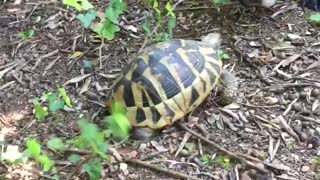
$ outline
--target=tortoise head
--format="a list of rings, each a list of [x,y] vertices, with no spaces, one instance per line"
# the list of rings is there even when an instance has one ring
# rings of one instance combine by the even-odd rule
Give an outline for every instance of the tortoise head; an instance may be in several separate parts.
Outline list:
[[[207,34],[206,36],[204,36],[201,38],[203,43],[205,43],[211,46],[216,49],[219,49],[221,45],[221,37],[220,33],[211,33]]]

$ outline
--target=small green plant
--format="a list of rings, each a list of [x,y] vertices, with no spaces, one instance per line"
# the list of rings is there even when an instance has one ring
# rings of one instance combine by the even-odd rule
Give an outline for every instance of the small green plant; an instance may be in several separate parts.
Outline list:
[[[308,19],[312,24],[316,25],[320,25],[320,13],[315,13],[311,14],[308,18]]]
[[[33,38],[34,36],[34,30],[30,29],[28,30],[27,30],[23,32],[19,32],[18,35],[20,38],[24,40]]]
[[[158,0],[144,0],[144,4],[148,6],[151,6],[156,15],[157,22],[156,20],[157,28],[161,31],[155,37],[156,41],[164,41],[172,39],[173,34],[173,30],[176,26],[176,16],[174,12],[173,11],[173,7],[171,1],[167,1],[167,2],[164,8],[160,6]],[[153,15],[152,11],[147,14],[147,16],[146,20],[144,23],[142,27],[148,36],[152,36],[154,32],[152,31],[151,30],[151,22],[154,16]],[[165,26],[165,22],[167,22],[167,26]]]
[[[75,17],[81,22],[84,28],[89,29],[96,33],[98,35],[103,38],[105,38],[108,40],[113,40],[115,36],[116,33],[120,31],[119,24],[118,26],[120,15],[125,12],[124,11],[126,8],[126,3],[121,0],[110,0],[110,4],[109,5],[105,10],[105,12],[101,12],[97,11],[93,5],[87,0],[64,0],[63,3],[69,6],[74,7],[77,11],[81,12]],[[96,21],[96,19],[97,18],[100,20]]]
[[[320,157],[316,157],[310,162],[312,162],[312,166],[315,170],[315,171],[320,173]]]
[[[222,61],[230,60],[230,56],[223,51],[222,50],[218,50],[218,54]]]
[[[130,123],[127,117],[126,116],[126,111],[119,103],[115,102],[116,103],[113,103],[111,110],[112,110],[111,114],[108,118],[107,116],[107,125],[109,126],[111,135],[113,135],[114,138],[122,140],[128,138],[131,127]]]
[[[58,90],[59,94],[55,94],[50,92],[43,95],[40,99],[38,98],[37,98],[33,100],[33,104],[35,109],[34,113],[37,120],[42,120],[48,116],[49,114],[48,110],[51,112],[55,112],[63,109],[65,105],[72,107],[71,100],[69,96],[67,94],[64,88],[58,88]],[[47,107],[44,105],[43,105],[46,101],[48,105],[48,107]]]
[[[37,162],[41,164],[44,171],[54,170],[53,169],[54,163],[47,155],[43,155],[42,152],[41,145],[35,140],[28,140],[27,143],[26,142],[28,152],[32,158],[34,158]]]
[[[210,158],[210,156],[205,154],[201,158],[202,163],[206,166],[208,167],[209,166],[215,166],[213,165],[229,170],[231,169],[233,165],[229,158],[225,156],[219,156],[214,158]]]
[[[131,128],[130,122],[126,116],[126,109],[118,103],[116,102],[112,104],[111,113],[106,122],[107,128],[103,129],[99,129],[97,125],[89,122],[83,119],[78,122],[80,130],[80,135],[68,140],[59,137],[55,137],[47,141],[46,146],[51,152],[62,154],[67,147],[75,147],[90,152],[89,157],[86,161],[82,161],[82,157],[78,154],[71,154],[68,159],[76,165],[81,165],[82,169],[87,173],[92,180],[100,179],[102,172],[102,161],[109,161],[108,154],[109,146],[107,141],[112,137],[116,139],[125,140],[129,137],[129,132]],[[55,112],[62,109],[66,106],[72,107],[71,101],[64,88],[58,88],[58,93],[44,93],[41,98],[33,99],[33,103],[35,110],[35,116],[37,120],[42,120],[48,116],[50,112]],[[35,140],[32,139],[27,141],[26,145],[27,147],[27,157],[31,157],[42,166],[43,171],[47,172],[49,171],[54,175],[52,178],[57,179],[56,169],[54,166],[54,161],[42,153],[41,145]],[[23,153],[18,152],[16,147],[9,148],[6,156],[4,152],[4,159],[15,153],[16,155],[16,159],[9,159],[13,161],[23,157]]]
[[[214,163],[218,164],[216,165],[223,168],[227,170],[229,170],[233,167],[233,163],[229,160],[231,159],[225,156],[218,156],[218,157],[214,159]]]
[[[213,161],[211,160],[213,160],[208,154],[204,154],[200,159],[201,161],[204,165],[205,166],[211,166]]]
[[[231,1],[229,0],[211,0],[211,2],[215,5],[215,9],[216,8],[219,13],[220,11],[220,7],[225,4]]]

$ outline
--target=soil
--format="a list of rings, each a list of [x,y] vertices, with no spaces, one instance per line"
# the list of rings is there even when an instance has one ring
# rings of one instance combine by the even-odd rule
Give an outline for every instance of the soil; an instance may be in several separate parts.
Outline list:
[[[219,14],[214,8],[210,1],[193,2],[185,1],[178,5],[175,11],[178,21],[173,34],[174,38],[197,39],[211,32],[220,32],[223,40],[221,49],[231,57],[224,62],[226,68],[238,77],[239,89],[237,100],[231,105],[223,108],[215,105],[213,95],[192,113],[188,120],[188,127],[228,150],[257,158],[274,166],[269,168],[270,173],[266,175],[246,166],[240,162],[230,168],[225,167],[228,163],[216,163],[222,153],[176,125],[166,128],[150,142],[134,142],[113,146],[119,154],[129,156],[168,169],[161,173],[144,166],[126,162],[119,163],[114,156],[110,156],[112,163],[104,166],[103,179],[178,179],[170,175],[169,170],[175,171],[202,179],[267,179],[320,179],[320,106],[320,83],[319,28],[309,23],[306,17],[311,11],[303,12],[300,6],[293,3],[280,2],[271,9],[251,8],[244,9],[236,3],[221,8]],[[106,113],[103,106],[109,89],[118,73],[141,49],[154,42],[145,43],[146,36],[142,27],[145,8],[140,2],[128,1],[127,9],[121,22],[137,28],[137,32],[122,28],[113,41],[97,42],[92,33],[82,27],[79,21],[75,18],[76,12],[59,2],[30,0],[25,3],[15,5],[9,1],[0,6],[0,128],[8,144],[18,145],[22,151],[27,139],[36,138],[44,144],[52,137],[72,138],[80,132],[77,123],[82,117],[100,125]],[[33,113],[33,100],[49,92],[57,92],[57,87],[64,87],[75,105],[72,110],[54,113],[43,121],[36,120]],[[15,167],[1,162],[2,176],[8,179],[46,179],[47,177],[25,167]],[[60,169],[59,174],[63,179],[76,170],[76,166],[65,166],[66,156],[54,156]],[[35,30],[34,37],[28,40],[20,40],[18,33],[29,29]],[[93,75],[75,83],[64,84],[69,80],[89,73]],[[72,179],[87,179],[85,172],[77,172]],[[76,51],[85,52],[80,58],[69,58]],[[84,64],[89,61],[94,63],[94,69],[85,68]],[[98,7],[108,6],[108,1],[95,2]],[[187,142],[179,153],[175,155],[184,138]],[[34,169],[41,169],[33,164]],[[152,154],[149,158],[142,158]],[[318,156],[318,165],[315,163]]]

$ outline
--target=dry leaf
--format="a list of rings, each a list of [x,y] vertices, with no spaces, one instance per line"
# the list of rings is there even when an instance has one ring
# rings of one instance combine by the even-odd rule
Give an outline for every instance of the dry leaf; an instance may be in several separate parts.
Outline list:
[[[319,100],[320,99],[316,99],[312,105],[312,112],[313,112],[318,108],[320,103]]]
[[[280,67],[280,66],[285,67],[289,65],[291,63],[298,59],[301,55],[302,54],[295,54],[283,60],[276,66],[275,67],[273,70],[274,71]]]
[[[84,80],[85,79],[92,75],[93,74],[84,74],[86,75],[81,75],[73,78],[69,80],[65,83],[63,84],[66,85],[72,83],[77,83]]]
[[[149,142],[153,145],[152,146],[156,148],[156,150],[161,151],[166,151],[167,149],[163,146],[159,144],[159,143],[155,141],[153,141]]]

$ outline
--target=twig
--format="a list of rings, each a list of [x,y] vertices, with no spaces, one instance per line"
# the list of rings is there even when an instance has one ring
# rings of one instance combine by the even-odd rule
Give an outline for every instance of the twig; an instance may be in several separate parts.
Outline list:
[[[167,169],[162,168],[152,164],[146,163],[146,162],[135,159],[125,159],[126,162],[135,164],[152,169],[160,172],[168,174],[175,177],[180,178],[194,180],[202,180],[198,178],[193,176],[190,176],[186,174],[174,171]]]
[[[320,120],[318,119],[316,119],[314,118],[301,115],[297,115],[292,118],[302,120],[306,121],[309,121],[313,122],[317,124],[320,124]]]
[[[38,6],[42,4],[42,2],[38,3],[37,3],[30,13],[26,18],[28,21],[29,19],[34,12],[37,8]]]
[[[75,169],[71,172],[67,178],[67,180],[71,180],[73,175],[74,175],[81,169],[82,165],[90,160],[93,156],[93,154],[91,154],[89,155],[78,164]]]
[[[180,123],[178,123],[180,126],[182,128],[198,138],[212,146],[222,152],[226,154],[232,158],[236,159],[248,166],[257,170],[258,170],[263,173],[268,173],[268,172],[265,168],[257,166],[256,164],[249,161],[248,161],[242,157],[237,154],[230,151],[209,140],[190,129],[185,125]],[[259,161],[257,162],[264,163],[260,161]]]
[[[31,69],[34,70],[37,68],[41,61],[41,60],[55,55],[58,54],[59,50],[60,49],[57,49],[49,53],[39,57],[36,61],[35,64]]]
[[[29,128],[35,123],[36,123],[36,120],[35,119],[31,121],[21,129],[17,132],[16,132],[10,136],[10,139],[12,139],[16,137],[24,131]]]
[[[283,112],[283,116],[285,116],[291,111],[293,104],[295,104],[298,100],[300,98],[298,98],[294,99],[288,106],[287,109]]]
[[[158,156],[158,155],[168,151],[168,149],[161,151],[157,151],[143,156],[139,159],[143,161],[153,157]]]
[[[244,55],[235,45],[233,46],[235,51],[238,55],[238,56],[242,57],[243,60],[252,68],[258,71],[259,73],[257,77],[263,82],[267,85],[270,86],[271,84],[269,80],[265,77],[262,74],[260,68],[251,62],[246,55]]]
[[[283,89],[281,90],[284,90],[291,87],[299,87],[312,86],[318,88],[320,88],[320,83],[300,83],[296,84],[292,83],[287,83],[289,84],[284,84],[277,86],[270,86],[262,88],[260,89],[264,90],[273,91],[278,91],[280,87],[281,88]]]
[[[175,154],[175,157],[177,157],[181,150],[182,150],[186,143],[189,139],[191,136],[191,134],[187,132],[188,133],[185,133],[184,137],[178,149]]]
[[[277,108],[281,105],[256,105],[247,103],[243,103],[241,104],[248,107],[257,108]]]

